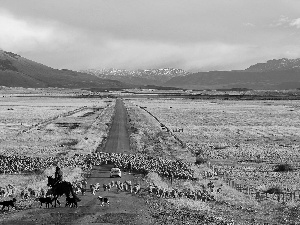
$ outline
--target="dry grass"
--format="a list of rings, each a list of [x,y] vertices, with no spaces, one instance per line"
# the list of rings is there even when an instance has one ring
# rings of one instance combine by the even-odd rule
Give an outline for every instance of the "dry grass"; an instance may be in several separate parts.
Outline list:
[[[298,170],[288,173],[273,173],[274,165],[289,163],[294,168],[299,168],[300,164],[300,150],[299,146],[300,142],[300,114],[299,101],[225,101],[217,100],[209,101],[205,100],[173,99],[131,99],[131,105],[146,106],[148,111],[155,115],[163,123],[167,125],[170,129],[183,128],[183,132],[174,133],[187,144],[188,149],[194,152],[200,152],[214,164],[219,165],[218,167],[231,173],[233,178],[247,184],[255,186],[271,182],[273,184],[285,184],[291,187],[295,186],[300,189],[300,174]]]
[[[110,123],[114,108],[114,100],[109,101],[96,99],[58,98],[18,97],[0,98],[0,144],[1,154],[7,154],[11,155],[16,154],[20,155],[46,157],[52,156],[57,157],[74,155],[75,153],[86,154],[95,151],[102,141],[103,137],[107,136],[108,128],[107,124]],[[16,187],[17,195],[22,190],[26,188],[31,188],[38,191],[42,188],[47,189],[47,175],[54,175],[54,168],[48,168],[40,174],[33,174],[29,175],[19,174],[0,174],[1,186],[4,187],[10,184]],[[49,118],[74,110],[74,109],[87,106],[84,110],[71,115],[57,118],[44,125],[35,128],[25,133],[17,135],[20,131],[27,127],[40,123]],[[71,182],[82,179],[82,172],[81,168],[63,168],[64,175],[64,179]],[[73,124],[80,124],[77,126],[71,127]]]
[[[275,165],[289,163],[294,168],[299,168],[300,156],[299,152],[300,134],[300,119],[299,101],[221,101],[217,100],[213,101],[180,99],[131,99],[127,104],[132,119],[131,124],[137,128],[137,132],[132,136],[132,140],[139,143],[137,149],[142,150],[150,146],[160,145],[156,151],[144,151],[149,154],[159,154],[163,157],[171,157],[184,159],[190,162],[195,162],[195,157],[191,156],[191,152],[199,152],[220,170],[227,171],[231,178],[242,183],[265,190],[270,187],[286,188],[286,184],[291,190],[299,189],[300,173],[297,169],[291,172],[273,172]],[[282,205],[273,200],[258,202],[254,199],[223,184],[221,193],[213,193],[217,201],[200,205],[199,209],[207,209],[205,204],[208,204],[209,212],[218,216],[234,221],[238,224],[262,224],[266,223],[285,224],[295,224],[297,217],[288,215],[290,210],[298,212],[299,202]],[[196,189],[202,184],[208,184],[202,177],[203,172],[208,170],[205,165],[193,166],[196,176],[201,180],[196,182],[189,182],[175,181],[172,186],[168,180],[154,178],[160,186]],[[143,110],[139,109],[139,106],[144,107],[160,120],[164,124],[171,129],[183,128],[183,132],[175,132],[177,136],[187,144],[187,149],[179,148],[177,142],[157,141],[162,139],[162,130],[159,123]],[[182,201],[175,201],[178,207],[197,208],[194,202],[188,203]],[[214,181],[217,186],[223,183],[220,181]],[[167,143],[169,151],[165,151]]]
[[[1,152],[11,154],[20,154],[40,156],[46,155],[47,156],[52,155],[74,153],[89,153],[95,150],[97,146],[101,143],[102,137],[106,135],[108,131],[107,123],[109,123],[113,112],[113,107],[114,101],[108,104],[103,100],[98,100],[64,98],[60,99],[52,98],[18,98],[17,100],[13,98],[5,98],[5,102],[0,102],[0,112],[7,112],[6,107],[13,107],[14,109],[9,117],[8,113],[0,114],[0,123],[3,122],[3,126],[0,126],[0,130],[3,134],[0,139]],[[43,126],[33,129],[28,132],[17,135],[17,133],[23,129],[25,124],[29,126],[42,122],[46,119],[84,106],[89,106],[85,109],[72,115],[58,118]],[[75,123],[80,126],[75,129],[71,129],[71,125]],[[13,123],[15,129],[10,129]],[[94,111],[94,107],[100,110]],[[9,118],[9,122],[4,118]],[[24,109],[27,113],[24,115]],[[64,127],[60,124],[66,124]]]
[[[180,208],[187,208],[193,210],[202,211],[206,212],[211,211],[211,209],[209,205],[205,202],[203,202],[199,200],[195,201],[195,200],[188,199],[184,199],[180,198],[181,199],[167,199],[167,201],[175,206],[175,207]]]
[[[137,152],[148,154],[154,156],[172,159],[181,159],[187,162],[194,162],[195,158],[188,149],[185,148],[178,144],[178,142],[173,136],[166,132],[162,130],[160,124],[151,116],[146,112],[130,102],[125,102],[125,103],[131,120],[129,124],[137,130],[130,135],[131,147]]]

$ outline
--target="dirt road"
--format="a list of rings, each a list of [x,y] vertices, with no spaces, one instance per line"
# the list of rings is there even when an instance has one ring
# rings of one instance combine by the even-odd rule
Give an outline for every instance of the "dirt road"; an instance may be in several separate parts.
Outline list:
[[[137,224],[141,225],[146,224],[153,224],[153,220],[143,199],[137,195],[131,194],[128,192],[117,192],[116,186],[109,192],[102,189],[94,195],[88,190],[86,195],[80,196],[81,200],[78,208],[74,208],[64,207],[64,197],[60,198],[62,202],[62,206],[55,208],[46,209],[44,208],[39,208],[38,202],[30,209],[13,212],[9,212],[0,219],[0,224],[80,224]],[[104,150],[108,152],[130,152],[129,137],[126,125],[127,124],[126,111],[122,101],[119,98],[116,102],[116,111]],[[122,178],[110,178],[109,172],[113,165],[105,165],[93,168],[91,175],[88,179],[88,186],[95,183],[106,184],[114,180],[119,180],[122,182],[126,180],[130,180],[133,182],[137,182],[141,179],[141,175],[137,174],[130,174],[122,170]],[[99,195],[103,197],[108,197],[110,204],[109,206],[100,206],[100,202],[96,199]]]

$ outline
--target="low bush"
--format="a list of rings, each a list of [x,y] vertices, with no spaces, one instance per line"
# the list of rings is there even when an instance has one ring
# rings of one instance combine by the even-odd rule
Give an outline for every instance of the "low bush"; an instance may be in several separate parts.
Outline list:
[[[292,171],[295,169],[289,164],[278,164],[280,165],[276,165],[274,169],[274,172],[285,172]]]

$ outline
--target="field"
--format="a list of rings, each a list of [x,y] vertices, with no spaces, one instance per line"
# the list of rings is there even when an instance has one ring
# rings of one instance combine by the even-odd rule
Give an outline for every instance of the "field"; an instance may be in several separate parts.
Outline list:
[[[199,153],[204,158],[221,171],[225,171],[228,176],[237,182],[259,190],[264,191],[272,187],[277,187],[283,190],[300,190],[300,175],[299,171],[300,155],[299,148],[300,136],[300,114],[299,101],[258,101],[204,100],[174,99],[149,99],[128,99],[129,110],[140,116],[139,120],[144,121],[144,125],[137,126],[137,130],[135,135],[141,138],[134,137],[136,143],[143,139],[147,139],[145,146],[140,148],[150,152],[156,146],[149,136],[156,136],[158,140],[166,138],[170,144],[170,133],[181,139],[186,146],[182,148],[173,138],[173,145],[164,144],[160,149],[156,148],[156,154],[160,153],[165,157],[178,157],[195,163],[195,153]],[[241,202],[247,203],[241,206],[263,210],[262,214],[257,213],[258,221],[279,221],[287,215],[280,215],[278,208],[283,207],[274,201],[266,201],[258,205],[256,201],[252,201],[248,197],[228,189],[229,193],[233,195],[220,197],[232,203],[234,207],[240,207]],[[289,172],[274,172],[275,167],[280,164],[288,164],[294,169]],[[236,210],[236,221],[241,215],[249,219],[254,215]],[[234,210],[225,209],[226,214],[235,214]],[[298,200],[293,203],[293,207],[298,207]],[[136,124],[142,124],[136,117]],[[172,132],[166,132],[165,126]],[[248,224],[245,219],[242,223]],[[290,209],[288,206],[285,210]]]
[[[114,100],[108,99],[97,99],[62,97],[21,97],[12,96],[0,98],[0,155],[13,155],[37,157],[43,158],[50,157],[58,158],[71,156],[75,154],[87,154],[95,151],[107,135],[110,121],[113,114],[114,106]],[[1,188],[10,184],[16,187],[18,191],[29,187],[39,189],[46,186],[46,175],[54,175],[54,168],[49,168],[40,175],[5,174],[0,175],[1,183]],[[64,168],[65,179],[70,181],[82,179],[83,174],[80,168]]]
[[[175,179],[171,181],[167,176],[159,176],[154,172],[150,172],[143,181],[146,184],[154,183],[162,189],[197,190],[202,186],[207,185],[210,180],[204,176],[204,171],[211,171],[206,163],[199,165],[195,165],[196,153],[220,171],[225,172],[227,177],[237,182],[261,191],[274,187],[287,191],[300,190],[300,175],[299,171],[300,155],[300,112],[299,101],[289,101],[255,100],[243,101],[214,99],[210,100],[159,98],[128,98],[123,101],[127,109],[131,151],[157,158],[184,161],[191,165],[195,180]],[[0,154],[37,157],[69,158],[77,154],[88,154],[95,151],[97,147],[105,142],[114,112],[115,99],[105,98],[89,98],[85,97],[75,98],[72,92],[62,96],[58,93],[42,94],[38,92],[23,95],[11,93],[4,95],[0,100]],[[237,224],[298,224],[299,198],[292,202],[279,203],[275,200],[267,200],[259,201],[255,198],[244,194],[227,185],[222,179],[212,179],[216,187],[222,189],[220,193],[211,193],[217,201],[205,202],[186,198],[170,199],[150,199],[158,212],[169,213],[175,208],[183,211],[188,210],[192,213],[206,215],[228,221],[233,221]],[[46,187],[46,175],[54,175],[54,167],[50,167],[40,174],[28,173],[0,174],[1,187],[6,187],[11,183],[17,190],[17,194],[26,188],[37,189]],[[63,170],[65,179],[70,182],[82,179],[83,172],[80,168],[65,167]],[[289,164],[293,170],[289,172],[274,172],[275,166],[281,164]]]

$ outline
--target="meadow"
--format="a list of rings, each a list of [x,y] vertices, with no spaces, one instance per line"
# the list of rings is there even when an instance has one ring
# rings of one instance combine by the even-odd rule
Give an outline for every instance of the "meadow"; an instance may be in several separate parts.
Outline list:
[[[271,187],[278,187],[285,190],[295,190],[300,189],[299,183],[300,177],[299,171],[300,113],[299,101],[275,101],[267,100],[259,101],[207,100],[159,98],[131,98],[123,100],[128,111],[131,150],[148,156],[183,161],[191,164],[196,180],[186,180],[176,179],[171,182],[169,178],[159,176],[155,173],[148,173],[143,182],[154,183],[159,187],[168,189],[175,188],[182,190],[196,190],[203,185],[207,185],[209,180],[204,177],[204,172],[209,170],[206,163],[195,166],[196,154],[200,154],[203,158],[220,171],[226,172],[226,176],[236,181],[263,191]],[[20,155],[46,158],[50,156],[56,158],[72,157],[76,154],[88,154],[95,151],[98,146],[105,140],[114,112],[115,99],[105,98],[76,98],[65,96],[22,96],[8,95],[0,99],[0,155]],[[212,193],[217,200],[213,202],[203,202],[183,198],[177,199],[166,199],[167,203],[182,209],[186,208],[229,220],[235,221],[239,224],[253,224],[253,218],[259,224],[265,222],[277,222],[281,224],[285,223],[283,219],[290,215],[286,212],[295,211],[299,205],[299,200],[283,204],[268,200],[261,202],[230,187],[217,177],[212,179],[216,187],[221,187],[222,191],[218,193]],[[40,174],[1,174],[2,186],[13,185],[19,194],[21,190],[31,188],[37,190],[46,187],[46,176],[54,174],[54,167],[50,167]],[[71,182],[82,179],[84,172],[79,168],[63,167],[65,179]],[[274,172],[275,165],[288,164],[294,169],[289,172]],[[288,221],[296,221],[294,216]]]
[[[226,173],[227,177],[239,183],[258,190],[265,191],[272,187],[276,187],[282,190],[300,190],[300,174],[298,169],[300,161],[300,149],[299,145],[300,137],[300,112],[299,101],[278,101],[266,100],[260,101],[207,100],[141,98],[139,99],[128,99],[127,103],[129,110],[129,114],[133,114],[131,123],[136,129],[132,136],[133,142],[138,149],[148,152],[154,152],[162,157],[180,158],[190,162],[196,162],[196,154],[198,154],[217,169]],[[287,216],[279,213],[281,205],[269,200],[259,203],[255,199],[238,192],[232,189],[223,183],[223,193],[217,197],[220,204],[199,206],[199,210],[218,209],[217,213],[223,213],[227,217],[232,217],[243,224],[248,224],[252,217],[256,217],[260,222],[265,221],[269,222],[278,221]],[[191,186],[195,188],[201,184],[208,181],[204,179],[197,182],[176,183],[177,187]],[[275,172],[276,165],[287,164],[293,169],[288,172]],[[194,168],[196,173],[201,177],[201,173],[207,169],[205,163]],[[258,211],[256,216],[250,212],[242,212],[239,207]],[[185,144],[183,148],[173,137],[175,136]],[[230,205],[230,209],[222,207],[220,201]],[[299,200],[292,203],[293,207],[298,207]],[[176,202],[183,207],[190,203]],[[291,208],[286,205],[283,212]],[[222,179],[216,183],[221,185]],[[245,217],[242,222],[241,217]],[[165,127],[169,129],[168,133]]]
[[[114,100],[108,99],[70,98],[72,97],[43,97],[31,96],[21,97],[12,96],[0,98],[0,154],[8,156],[14,155],[45,158],[53,157],[58,159],[62,157],[70,157],[76,154],[88,154],[95,151],[107,135],[109,127],[114,110]],[[14,185],[18,194],[22,189],[31,188],[39,190],[46,187],[46,181],[47,175],[54,175],[54,168],[47,168],[42,174],[0,174],[1,187],[5,187],[9,184]],[[78,180],[83,179],[84,172],[79,168],[63,168],[64,174],[64,179],[72,182]]]

